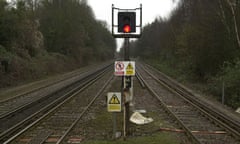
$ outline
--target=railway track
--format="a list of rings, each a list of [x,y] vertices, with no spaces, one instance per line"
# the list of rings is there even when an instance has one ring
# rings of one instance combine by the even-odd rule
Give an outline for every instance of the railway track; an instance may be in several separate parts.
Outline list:
[[[99,76],[73,94],[67,99],[58,105],[50,111],[20,132],[11,138],[4,142],[4,144],[11,143],[49,143],[62,143],[74,127],[78,122],[84,115],[92,105],[95,101],[102,93],[112,79],[113,78],[112,74],[113,73],[109,71]],[[101,89],[98,88],[101,87]]]
[[[63,78],[56,80],[53,82],[33,89],[20,94],[8,99],[0,101],[0,119],[2,119],[6,117],[10,117],[10,116],[15,114],[15,113],[20,111],[27,107],[28,105],[32,105],[32,103],[37,103],[35,102],[41,101],[42,98],[49,96],[55,92],[60,90],[61,89],[65,88],[70,85],[79,81],[88,75],[88,73],[94,73],[88,70],[83,70],[85,71],[81,71],[81,73],[78,71],[72,73],[68,76],[63,76]]]
[[[78,139],[79,134],[81,131],[81,124],[88,119],[86,115],[89,111],[89,108],[94,104],[96,100],[102,93],[112,78],[112,72],[108,72],[113,68],[108,66],[107,70],[104,68],[95,73],[89,74],[89,76],[85,77],[74,86],[72,86],[72,90],[65,92],[63,97],[55,98],[57,101],[49,100],[45,103],[45,107],[40,110],[40,108],[36,111],[23,121],[17,123],[12,127],[2,132],[0,136],[0,142],[5,144],[10,143],[58,143],[63,143],[74,142],[70,140]],[[147,88],[156,98],[161,104],[162,109],[171,117],[171,124],[174,120],[181,128],[181,132],[185,133],[192,142],[192,143],[203,144],[239,144],[239,122],[229,117],[203,102],[192,94],[193,93],[173,80],[148,65],[137,63],[137,77],[142,88]],[[139,132],[134,134],[140,135],[142,135]],[[222,114],[225,118],[220,118]]]
[[[158,72],[154,69],[148,65],[138,64],[137,67],[138,75],[140,75],[140,79],[149,90],[160,102],[162,107],[182,128],[186,134],[191,140],[193,143],[202,144],[238,144],[240,136],[239,133],[239,121],[235,121],[235,120],[214,109],[210,106],[198,99],[190,92],[183,87],[178,84],[173,80]]]
[[[97,76],[103,73],[106,69],[107,68],[109,69],[111,65],[110,64],[106,64],[106,65],[100,67],[95,69],[96,70],[86,72],[80,75],[72,77],[49,86],[50,87],[44,87],[35,91],[34,89],[32,95],[39,94],[41,98],[36,98],[37,96],[28,96],[32,94],[27,93],[27,95],[18,97],[16,97],[7,101],[7,103],[18,103],[18,102],[22,104],[16,104],[20,106],[15,108],[11,109],[3,115],[2,116],[0,120],[1,124],[0,125],[1,134],[0,132],[0,141],[1,143],[7,139],[12,135],[16,133],[30,123],[36,119],[40,117],[46,113],[57,104],[59,103],[71,95],[80,88],[83,87],[93,79]],[[25,103],[21,102],[25,100],[22,99],[26,99]],[[31,99],[31,98],[28,97],[32,97],[32,100],[28,100]],[[46,96],[41,96],[44,95]],[[14,100],[17,99],[19,100]]]
[[[31,99],[34,98],[34,93],[41,93],[41,89],[42,91],[46,91],[48,87],[59,84],[60,83],[66,83],[64,82],[70,79],[74,79],[77,80],[80,75],[83,75],[88,72],[92,69],[94,69],[99,66],[95,65],[91,65],[93,66],[86,67],[67,73],[56,76],[46,79],[38,81],[22,86],[16,88],[12,90],[7,90],[1,93],[0,96],[3,97],[7,97],[4,95],[10,95],[9,98],[7,98],[0,100],[0,118],[4,117],[4,115],[6,115],[18,107],[23,105],[27,103],[28,102],[27,99]],[[106,65],[109,63],[105,63]],[[26,99],[25,101],[23,100]]]

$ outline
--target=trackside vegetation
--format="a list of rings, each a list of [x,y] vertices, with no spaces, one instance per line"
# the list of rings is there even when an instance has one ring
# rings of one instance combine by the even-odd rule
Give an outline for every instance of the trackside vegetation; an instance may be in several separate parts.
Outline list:
[[[14,0],[10,1],[4,0],[0,0],[0,80],[0,88],[11,86],[24,81],[30,81],[38,79],[41,77],[53,74],[72,70],[91,63],[103,61],[114,58],[116,44],[109,31],[106,22],[96,20],[93,11],[88,5],[86,0]]]
[[[173,11],[170,17],[164,19],[162,18],[158,18],[152,23],[144,27],[143,34],[140,39],[131,43],[131,52],[135,57],[139,57],[158,67],[162,71],[164,71],[174,77],[181,81],[185,81],[199,85],[203,91],[216,96],[217,99],[221,100],[223,82],[225,85],[225,104],[226,104],[234,108],[240,107],[240,91],[239,87],[240,81],[240,12],[240,0],[216,0],[212,1],[206,0],[180,0],[178,7]]]

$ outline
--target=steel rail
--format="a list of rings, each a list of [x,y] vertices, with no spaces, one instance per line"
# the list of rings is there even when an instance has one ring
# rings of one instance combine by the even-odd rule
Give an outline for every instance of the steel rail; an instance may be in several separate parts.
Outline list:
[[[77,75],[73,73],[80,73],[77,71],[75,72],[70,74],[70,76],[67,76],[62,79],[59,80],[59,79],[55,81],[45,85],[38,87],[32,89],[28,91],[25,91],[12,97],[5,99],[4,99],[0,101],[0,105],[9,101],[11,101],[17,98],[27,95],[40,90],[41,89],[45,88],[58,83],[68,79],[72,77],[74,77]],[[38,82],[40,83],[48,80],[41,80],[35,83],[39,83]],[[85,70],[81,73],[83,73],[87,72],[87,70]],[[66,75],[68,74],[63,74]]]
[[[172,117],[177,121],[180,126],[181,127],[183,128],[187,136],[191,139],[194,144],[201,144],[201,142],[197,139],[195,135],[193,135],[193,134],[189,128],[185,126],[179,118],[172,112],[162,100],[158,95],[151,87],[146,80],[142,79],[145,85],[152,95],[156,97],[160,103],[160,104],[165,111]],[[145,68],[144,70],[146,71]]]
[[[0,101],[0,105],[3,105],[1,104],[8,102],[6,101],[10,101],[16,98],[18,98],[37,91],[44,88],[48,87],[57,83],[61,82],[70,78],[76,77],[76,74],[80,74],[79,73],[83,74],[87,72],[88,71],[88,67],[84,67],[74,71],[66,73],[61,75],[61,77],[64,77],[60,79],[55,77],[47,79],[40,80],[36,82],[33,82],[33,85],[37,83],[41,83],[49,80],[53,80],[53,82],[51,82],[45,85],[45,84],[40,86],[27,91],[25,91],[12,97],[1,100]],[[94,64],[93,66],[89,66],[91,67],[95,66]],[[28,83],[27,85],[29,85]],[[55,79],[57,80],[54,80]],[[32,86],[32,83],[31,84]]]
[[[57,99],[46,106],[40,110],[36,112],[29,117],[19,123],[6,131],[0,134],[0,142],[1,142],[5,141],[5,143],[8,143],[15,139],[15,138],[28,129],[33,126],[42,119],[59,107],[63,104],[75,96],[73,95],[76,94],[78,92],[80,92],[96,81],[98,79],[109,69],[110,69],[110,66],[108,66],[104,69],[98,70],[98,71],[87,76],[88,78],[88,80],[84,81],[82,84],[68,92],[58,99]],[[14,133],[20,129],[24,128],[22,127],[26,127],[26,128],[25,128],[6,141],[7,138]],[[38,115],[42,113],[47,113],[39,117]],[[28,124],[33,121],[35,121],[29,125]],[[63,101],[65,102],[60,102],[64,100],[62,99],[67,99]],[[51,110],[48,109],[52,108],[51,109]],[[36,118],[35,119],[35,120],[32,119]],[[98,73],[97,75],[95,74]],[[68,96],[71,95],[73,96]],[[37,117],[37,121],[36,119]],[[27,125],[28,125],[27,127],[26,126]],[[92,77],[93,76],[95,77]]]
[[[236,121],[235,121],[229,117],[218,111],[214,108],[210,106],[203,102],[199,99],[191,92],[181,85],[169,77],[162,73],[158,71],[154,68],[149,65],[148,66],[156,72],[157,72],[162,76],[168,80],[169,82],[165,81],[167,80],[160,79],[156,77],[151,74],[154,79],[167,88],[171,91],[177,94],[193,105],[195,107],[200,110],[203,114],[210,118],[212,121],[221,126],[227,131],[231,133],[237,140],[240,140],[240,122]]]
[[[14,114],[23,110],[29,108],[33,105],[40,102],[47,97],[55,93],[53,92],[51,93],[50,93],[44,96],[38,97],[40,98],[32,99],[31,101],[27,102],[24,104],[18,107],[14,108],[13,109],[6,112],[0,115],[0,119],[3,119],[9,117]],[[23,94],[18,95],[14,97],[0,103],[1,105],[6,102],[10,101],[14,101],[16,99],[20,99],[18,98],[23,97],[27,95],[44,89],[45,88],[50,87],[48,86],[53,86],[57,84],[70,79],[75,79],[73,78],[78,77],[78,75],[74,75],[72,76],[68,76],[67,78],[60,80],[57,81],[53,83],[43,86],[39,88],[37,88],[31,91],[29,91]],[[86,76],[84,75],[88,75],[86,70],[82,74],[83,79]],[[77,82],[78,81],[73,82],[72,84],[64,86],[63,88],[65,88]],[[80,78],[79,82],[81,80]]]
[[[47,98],[45,97],[49,97],[53,95],[58,91],[60,91],[58,90],[56,91],[54,91],[35,99],[33,98],[30,102],[26,102],[26,103],[20,106],[8,111],[8,112],[5,113],[0,116],[0,120],[5,119],[13,115],[15,115],[15,114],[24,110],[33,107],[31,106],[37,104],[45,99]],[[61,87],[61,89],[67,89],[65,88],[69,87],[74,84],[82,80],[90,74],[87,74],[87,72],[83,72],[85,73],[82,73],[81,77],[78,78],[78,80],[73,82],[69,84],[64,86],[65,87]],[[72,77],[69,78],[72,79],[78,76],[76,76],[76,75]],[[52,86],[56,84],[56,83],[52,85],[48,85],[51,86]],[[90,72],[93,73],[95,72]],[[64,79],[67,80],[69,79]],[[35,90],[34,92],[36,92]]]
[[[67,136],[74,127],[80,120],[82,117],[86,112],[92,105],[96,100],[102,93],[108,85],[113,78],[113,74],[106,82],[103,86],[94,97],[83,111],[78,117],[67,130],[57,142],[56,144],[59,144],[63,142],[65,137]]]
[[[136,76],[139,81],[142,88],[145,88],[145,85],[143,81],[142,75],[136,70]]]

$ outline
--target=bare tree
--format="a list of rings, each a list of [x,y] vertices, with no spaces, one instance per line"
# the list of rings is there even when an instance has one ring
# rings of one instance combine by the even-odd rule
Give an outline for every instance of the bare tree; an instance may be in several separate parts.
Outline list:
[[[218,3],[220,11],[221,12],[216,12],[218,13],[221,20],[224,25],[225,26],[229,36],[230,36],[230,32],[231,33],[229,25],[227,24],[226,15],[225,11],[224,10],[222,0],[219,0]]]
[[[226,0],[226,1],[229,6],[230,7],[233,18],[235,31],[237,41],[238,45],[239,49],[240,47],[240,41],[238,28],[237,23],[235,11],[236,10],[237,2],[236,0],[232,1],[234,0]]]

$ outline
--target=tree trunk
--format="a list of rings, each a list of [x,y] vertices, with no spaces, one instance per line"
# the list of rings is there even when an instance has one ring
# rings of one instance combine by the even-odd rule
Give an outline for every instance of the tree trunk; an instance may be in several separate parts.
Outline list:
[[[225,12],[223,8],[222,0],[219,0],[219,7],[221,12],[219,13],[221,18],[222,23],[224,24],[227,30],[229,36],[230,36],[230,32],[231,34],[230,29],[227,23],[226,16]]]
[[[226,0],[228,4],[230,7],[233,17],[235,30],[236,37],[238,45],[239,49],[240,47],[240,40],[238,30],[236,18],[235,11],[233,6],[230,1],[231,0]]]

